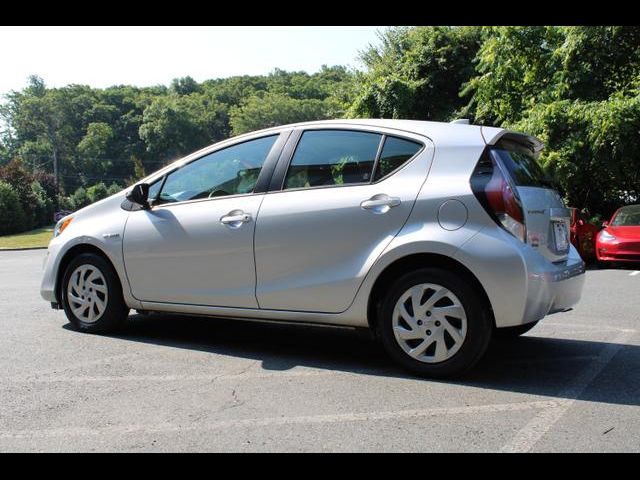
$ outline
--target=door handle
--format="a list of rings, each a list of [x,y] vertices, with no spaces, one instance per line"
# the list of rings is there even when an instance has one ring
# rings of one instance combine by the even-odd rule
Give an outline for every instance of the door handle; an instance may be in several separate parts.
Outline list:
[[[244,223],[251,221],[251,215],[240,211],[233,211],[222,217],[221,216],[220,222],[225,225],[236,228],[240,226]]]
[[[360,204],[363,209],[371,211],[375,213],[385,213],[394,207],[399,206],[401,202],[400,198],[396,197],[390,197],[385,194],[380,194],[374,196],[369,199],[364,201]]]

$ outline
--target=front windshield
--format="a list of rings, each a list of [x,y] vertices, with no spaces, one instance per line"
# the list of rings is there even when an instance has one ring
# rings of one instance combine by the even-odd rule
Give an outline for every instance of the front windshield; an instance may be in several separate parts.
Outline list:
[[[624,207],[620,209],[613,220],[611,224],[613,226],[640,226],[640,205],[633,205],[635,206]]]

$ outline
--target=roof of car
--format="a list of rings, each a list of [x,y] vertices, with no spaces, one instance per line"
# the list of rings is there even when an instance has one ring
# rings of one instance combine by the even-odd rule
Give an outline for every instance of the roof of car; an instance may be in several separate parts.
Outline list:
[[[423,135],[432,140],[434,144],[441,146],[468,145],[493,145],[501,138],[506,136],[518,141],[528,143],[536,152],[542,149],[542,143],[535,137],[497,127],[476,125],[463,123],[441,122],[399,119],[337,119],[333,120],[323,120],[297,123],[275,127],[251,133],[251,134],[262,133],[290,128],[312,126],[362,126],[386,128]]]
[[[623,211],[621,210],[628,211],[640,211],[640,204],[636,204],[632,205],[628,205],[621,207],[620,207],[618,211]]]
[[[448,143],[453,140],[456,143],[482,142],[481,126],[462,124],[456,124],[444,122],[438,122],[414,120],[390,119],[336,119],[334,120],[324,120],[298,123],[280,126],[276,129],[297,127],[318,126],[362,126],[394,129],[399,131],[419,134],[428,137],[436,144]]]

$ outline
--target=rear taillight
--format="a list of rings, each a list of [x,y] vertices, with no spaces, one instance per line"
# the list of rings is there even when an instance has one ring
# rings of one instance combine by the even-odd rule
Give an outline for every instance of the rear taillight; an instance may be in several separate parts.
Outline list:
[[[485,151],[472,176],[471,183],[473,192],[490,216],[502,227],[521,241],[526,242],[526,232],[524,216],[522,205],[515,188],[504,173],[498,161],[491,155],[489,151]]]

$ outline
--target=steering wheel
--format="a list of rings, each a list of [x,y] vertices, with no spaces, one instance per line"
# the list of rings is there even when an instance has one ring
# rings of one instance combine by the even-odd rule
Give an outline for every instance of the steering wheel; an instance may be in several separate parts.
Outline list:
[[[222,196],[226,196],[230,195],[230,193],[224,190],[220,189],[216,190],[214,190],[209,194],[208,198],[212,198]]]

